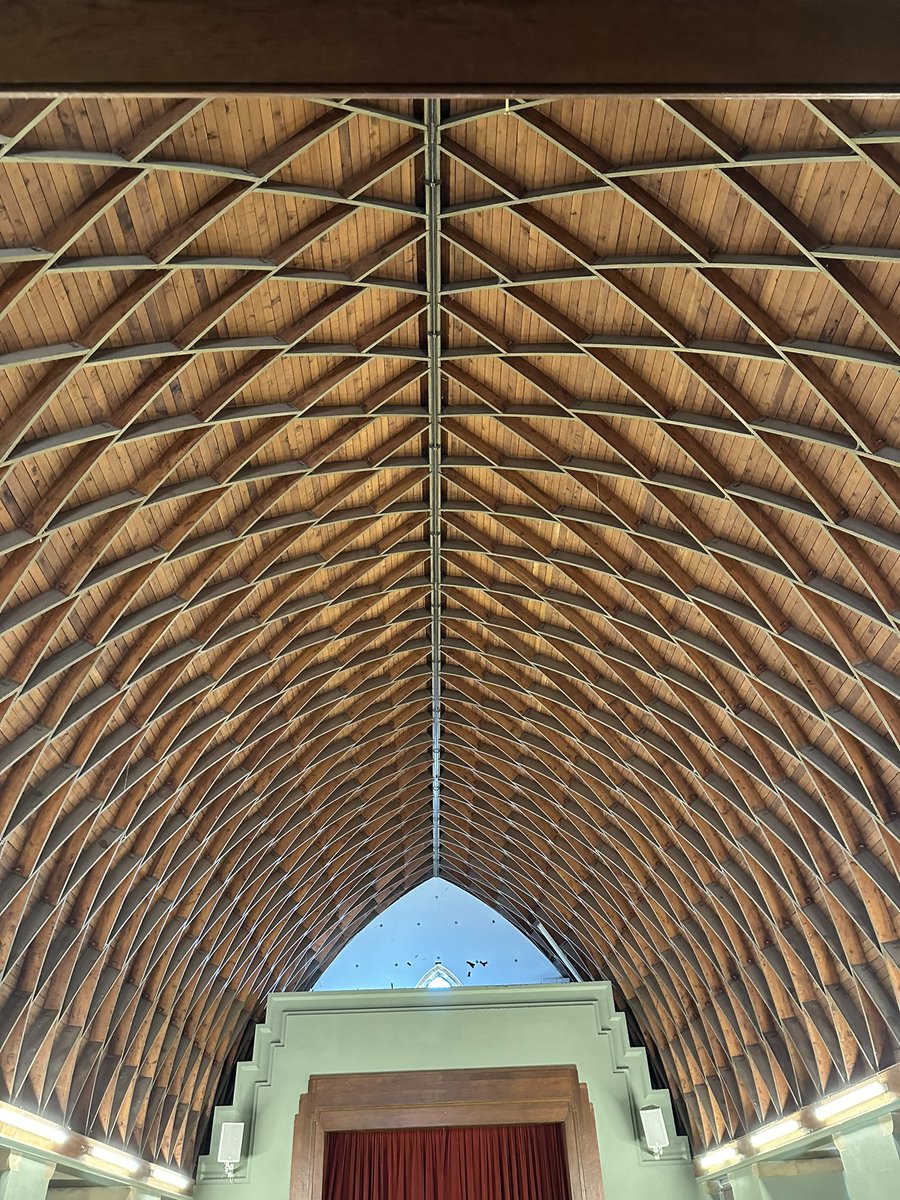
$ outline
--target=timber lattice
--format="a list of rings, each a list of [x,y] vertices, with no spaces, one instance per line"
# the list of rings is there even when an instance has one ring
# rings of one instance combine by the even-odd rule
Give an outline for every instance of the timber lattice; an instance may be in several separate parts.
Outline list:
[[[6,1097],[155,1158],[184,1164],[244,1030],[267,991],[307,989],[352,934],[432,870],[432,769],[440,740],[440,873],[484,899],[540,943],[539,920],[583,973],[612,979],[685,1109],[696,1147],[732,1136],[897,1058],[900,579],[900,100],[636,99],[441,102],[441,203],[425,203],[426,119],[420,101],[140,97],[0,100],[0,914],[0,1088]],[[439,353],[429,342],[428,231],[439,220]]]

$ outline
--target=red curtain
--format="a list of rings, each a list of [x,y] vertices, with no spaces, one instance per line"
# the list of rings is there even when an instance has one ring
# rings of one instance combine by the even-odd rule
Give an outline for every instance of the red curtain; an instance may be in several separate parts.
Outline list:
[[[327,1136],[323,1200],[571,1200],[568,1186],[563,1126],[558,1124],[334,1132]]]

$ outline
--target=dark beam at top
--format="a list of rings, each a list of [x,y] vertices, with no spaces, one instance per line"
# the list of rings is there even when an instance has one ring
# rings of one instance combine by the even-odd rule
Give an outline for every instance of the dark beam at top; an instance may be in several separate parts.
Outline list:
[[[215,90],[316,91],[320,93],[515,94],[623,91],[685,93],[707,90],[827,93],[889,91],[898,88],[896,47],[900,42],[900,6],[877,0],[682,0],[451,0],[430,4],[399,0],[113,0],[20,0],[5,6],[0,52],[0,88],[7,90]]]

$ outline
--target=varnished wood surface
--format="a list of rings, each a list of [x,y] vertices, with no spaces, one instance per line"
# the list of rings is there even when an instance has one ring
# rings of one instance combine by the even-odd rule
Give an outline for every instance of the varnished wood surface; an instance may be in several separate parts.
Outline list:
[[[898,708],[900,105],[895,99],[603,98],[502,104],[457,99],[442,106],[441,873],[485,899],[540,943],[539,921],[584,976],[611,978],[684,1110],[697,1147],[732,1136],[895,1060],[898,1041]],[[4,1096],[152,1157],[187,1163],[218,1082],[266,992],[306,988],[361,926],[432,871],[430,547],[422,104],[412,101],[158,96],[0,100],[0,1087]]]
[[[177,87],[229,91],[241,86],[256,90],[323,91],[338,95],[405,93],[506,95],[511,90],[536,94],[630,89],[695,92],[699,89],[849,92],[897,88],[896,52],[900,23],[895,5],[875,0],[757,0],[753,5],[732,0],[603,0],[464,0],[423,5],[404,0],[309,0],[292,5],[263,0],[155,0],[151,5],[135,0],[17,0],[6,9],[0,45],[0,77],[8,87],[67,87],[91,90]]]

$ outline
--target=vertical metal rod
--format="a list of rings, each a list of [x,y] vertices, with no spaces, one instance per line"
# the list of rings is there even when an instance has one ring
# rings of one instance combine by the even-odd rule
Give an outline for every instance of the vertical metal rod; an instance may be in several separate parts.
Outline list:
[[[432,834],[433,876],[438,877],[440,870],[441,740],[441,618],[442,600],[441,577],[441,327],[441,195],[440,99],[426,99],[425,103],[426,251],[429,446],[430,534],[430,592],[432,687]]]

